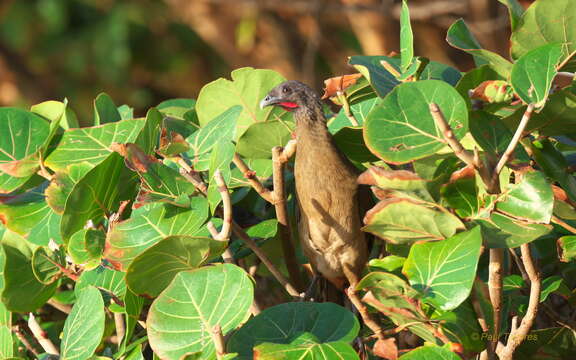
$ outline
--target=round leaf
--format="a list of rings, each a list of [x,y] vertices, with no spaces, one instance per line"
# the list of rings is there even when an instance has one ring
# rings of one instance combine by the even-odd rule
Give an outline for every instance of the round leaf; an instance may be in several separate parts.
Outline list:
[[[517,218],[540,223],[549,223],[551,219],[554,203],[554,195],[550,184],[542,172],[534,171],[526,174],[520,183],[512,186],[504,195],[502,200],[497,202],[496,209]]]
[[[452,129],[456,138],[461,139],[468,131],[468,114],[466,103],[454,88],[443,81],[433,80],[422,81],[403,83],[390,92],[387,97],[374,107],[368,116],[364,130],[364,137],[367,145],[374,154],[388,162],[399,164],[433,155],[446,146],[445,142],[439,129],[437,129],[429,110],[429,105],[435,103],[439,106]]]
[[[15,177],[28,177],[35,173],[40,164],[39,161],[38,152],[50,138],[50,128],[48,122],[39,116],[24,110],[13,108],[0,108],[0,146],[0,171]]]
[[[148,249],[136,257],[127,270],[126,281],[131,290],[137,294],[154,297],[167,287],[177,273],[182,271],[194,269],[201,265],[208,257],[210,249],[210,242],[215,240],[208,238],[185,236],[171,236],[164,239]]]
[[[394,199],[384,200],[368,211],[364,220],[366,225],[363,230],[374,234],[394,244],[409,244],[419,241],[441,240],[450,237],[458,230],[464,228],[462,222],[455,216],[447,212],[443,212],[420,204],[408,199],[396,198]]]
[[[479,258],[482,239],[480,228],[476,227],[468,231],[463,232],[443,241],[423,243],[413,245],[403,268],[403,272],[408,278],[412,287],[424,294],[424,299],[445,310],[454,309],[464,301],[469,295],[475,276]]]
[[[150,344],[155,353],[161,358],[179,359],[186,354],[202,352],[202,358],[209,359],[215,357],[215,348],[212,332],[215,325],[220,325],[224,336],[248,319],[250,306],[253,300],[253,283],[247,274],[239,267],[229,264],[219,264],[177,274],[172,282],[159,296],[152,304],[147,320],[147,327]]]
[[[289,121],[290,114],[277,107],[268,107],[264,109],[259,109],[259,103],[272,88],[285,80],[281,75],[271,70],[254,69],[249,67],[234,70],[231,74],[232,81],[222,78],[212,82],[203,87],[199,94],[196,106],[200,125],[204,126],[217,116],[232,106],[240,105],[243,109],[238,119],[234,141],[238,140],[251,124],[258,122],[265,122],[279,117]]]
[[[546,0],[542,1],[536,1],[526,10],[521,19],[511,38],[511,55],[516,60],[531,50],[547,44],[556,43],[562,43],[562,61],[576,50],[576,18],[574,15],[574,4],[573,0]],[[576,58],[572,58],[561,71],[576,71]]]
[[[357,319],[351,312],[338,305],[330,303],[291,302],[278,305],[265,310],[247,323],[231,337],[228,343],[228,351],[238,353],[242,359],[252,359],[252,352],[254,347],[263,343],[286,344],[277,348],[282,352],[293,351],[300,353],[307,349],[311,351],[315,347],[321,344],[329,345],[328,343],[337,342],[345,344],[350,343],[358,335],[359,327]],[[270,352],[270,347],[257,349],[260,354]],[[309,334],[305,345],[300,342],[304,334]]]
[[[553,80],[557,72],[556,67],[562,55],[562,49],[560,44],[548,44],[530,51],[521,57],[513,66],[510,81],[516,93],[524,102],[528,104],[532,103],[537,107],[542,107],[546,101]]]

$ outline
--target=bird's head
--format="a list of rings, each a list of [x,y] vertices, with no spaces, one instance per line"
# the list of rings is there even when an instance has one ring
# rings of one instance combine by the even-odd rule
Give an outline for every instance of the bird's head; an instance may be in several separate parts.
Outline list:
[[[288,111],[294,111],[298,112],[301,110],[315,108],[320,105],[320,100],[315,92],[305,84],[298,81],[291,80],[282,83],[272,89],[260,103],[260,107],[263,108],[269,106],[279,106]]]

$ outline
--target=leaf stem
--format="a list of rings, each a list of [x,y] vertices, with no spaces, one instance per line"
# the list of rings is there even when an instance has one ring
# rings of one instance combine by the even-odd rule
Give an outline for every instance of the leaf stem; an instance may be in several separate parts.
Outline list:
[[[509,144],[504,153],[499,160],[492,174],[492,180],[493,182],[497,181],[499,175],[502,170],[506,164],[510,159],[518,143],[524,134],[524,132],[533,112],[534,108],[534,104],[529,104],[514,134],[512,139]]]

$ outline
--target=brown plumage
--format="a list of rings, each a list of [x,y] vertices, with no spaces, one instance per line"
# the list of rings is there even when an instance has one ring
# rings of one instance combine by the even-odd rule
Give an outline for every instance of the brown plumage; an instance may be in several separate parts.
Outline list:
[[[362,225],[359,204],[359,189],[357,183],[358,171],[337,148],[331,135],[328,130],[320,99],[314,91],[305,84],[295,81],[287,81],[274,88],[261,102],[261,107],[273,105],[282,107],[293,112],[296,123],[296,133],[297,147],[295,161],[295,179],[298,205],[300,212],[299,230],[301,243],[304,251],[314,269],[340,288],[345,282],[356,283],[368,257],[367,242],[364,234],[361,230]]]

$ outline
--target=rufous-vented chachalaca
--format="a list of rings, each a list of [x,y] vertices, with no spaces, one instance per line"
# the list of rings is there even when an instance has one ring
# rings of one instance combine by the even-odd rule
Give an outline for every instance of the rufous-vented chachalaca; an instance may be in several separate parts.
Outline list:
[[[358,171],[348,159],[340,152],[328,130],[321,102],[317,94],[309,86],[297,81],[286,81],[270,91],[260,104],[262,108],[266,106],[279,106],[293,113],[296,123],[295,185],[298,205],[300,212],[299,230],[302,247],[313,268],[340,289],[347,282],[354,284],[358,281],[361,272],[367,261],[368,256],[367,241],[361,229],[362,225],[360,212],[359,189],[357,182]]]

